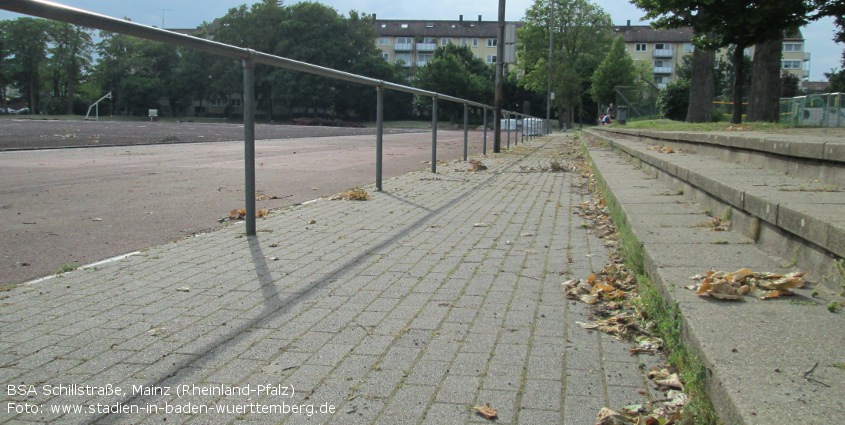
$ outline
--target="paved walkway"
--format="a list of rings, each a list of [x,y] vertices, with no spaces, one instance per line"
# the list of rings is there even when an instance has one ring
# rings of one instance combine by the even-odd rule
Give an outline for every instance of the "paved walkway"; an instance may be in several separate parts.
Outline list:
[[[0,374],[4,386],[0,421],[14,423],[258,423],[486,423],[470,408],[488,402],[498,410],[498,423],[593,423],[599,408],[643,402],[649,389],[637,365],[654,360],[628,355],[628,346],[606,335],[582,330],[575,322],[587,320],[585,305],[566,300],[559,284],[569,276],[583,277],[604,267],[608,251],[574,212],[588,195],[578,174],[534,171],[573,150],[564,136],[535,140],[482,161],[491,169],[468,174],[466,163],[441,164],[439,175],[420,171],[385,181],[385,191],[365,202],[321,200],[277,213],[258,222],[259,237],[244,238],[242,224],[154,248],[133,256],[0,294]],[[81,412],[60,413],[60,409],[80,408]]]

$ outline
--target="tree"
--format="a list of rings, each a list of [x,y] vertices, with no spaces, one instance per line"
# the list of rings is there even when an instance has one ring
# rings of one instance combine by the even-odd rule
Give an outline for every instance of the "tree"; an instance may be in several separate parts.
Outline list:
[[[264,0],[248,8],[245,5],[229,11],[221,20],[221,27],[214,36],[217,41],[249,48],[259,51],[344,71],[371,69],[375,66],[374,58],[383,61],[374,43],[375,35],[372,25],[372,16],[351,11],[348,16],[341,15],[334,9],[319,3],[303,2],[288,6],[272,0]],[[284,103],[289,111],[296,108],[307,113],[338,114],[336,109],[339,91],[346,91],[344,84],[332,79],[273,67],[258,66],[255,70],[256,90],[256,100],[259,108],[272,118],[275,103]],[[229,69],[232,61],[228,61],[219,69]]]
[[[623,37],[616,37],[613,42],[606,56],[594,73],[591,79],[592,85],[590,90],[593,100],[599,104],[606,104],[612,102],[616,99],[616,86],[633,86],[637,81],[637,70],[631,57],[626,51]]]
[[[493,96],[493,69],[482,60],[474,55],[468,46],[459,46],[452,43],[436,48],[432,60],[417,71],[415,86],[425,90],[434,91],[452,96],[484,102],[489,102]],[[452,123],[456,122],[459,115],[463,113],[463,105],[447,102],[442,102],[438,109],[448,114]]]
[[[732,59],[735,73],[733,95],[734,105],[741,105],[743,86],[746,72],[743,66],[744,49],[753,45],[781,37],[783,28],[794,28],[802,26],[807,20],[812,6],[807,0],[770,0],[763,2],[752,0],[631,0],[634,4],[647,12],[646,17],[656,19],[655,23],[656,27],[673,28],[688,26],[692,27],[696,35],[694,42],[698,48],[715,48],[732,46]],[[735,107],[731,121],[735,123],[741,123],[741,107]]]
[[[37,113],[39,109],[39,96],[41,84],[41,69],[47,59],[46,51],[48,39],[47,34],[48,21],[42,19],[28,18],[19,18],[14,20],[1,22],[0,30],[5,35],[6,47],[9,57],[9,75],[8,80],[19,88],[27,99],[30,113]]]
[[[813,21],[827,16],[834,17],[838,30],[834,40],[841,43],[845,43],[845,1],[841,0],[814,0],[814,5],[816,8],[816,12],[812,17]]]
[[[554,106],[558,111],[560,121],[571,121],[575,109],[581,107],[584,95],[590,87],[590,78],[605,56],[613,37],[611,18],[604,10],[586,0],[551,0],[554,4],[554,17],[548,0],[535,0],[534,4],[527,10],[523,25],[518,31],[519,36],[517,41],[518,59],[517,65],[524,76],[520,81],[524,88],[540,93],[545,93],[549,74],[549,36],[553,34],[552,90],[555,94]]]
[[[686,121],[696,123],[712,121],[712,114],[713,98],[716,92],[716,77],[713,72],[715,61],[715,51],[711,49],[706,49],[696,48],[693,53],[692,57],[690,78],[691,82],[688,86],[690,91],[687,95],[687,100]]]
[[[11,82],[10,67],[10,63],[9,59],[11,54],[9,47],[9,42],[6,38],[6,21],[0,21],[0,107],[4,112],[7,107],[7,97],[6,88]]]
[[[798,96],[799,92],[799,84],[800,80],[797,76],[793,74],[788,72],[784,72],[781,76],[781,87],[780,98],[790,98]]]
[[[78,87],[82,82],[83,77],[90,72],[94,47],[92,39],[92,30],[65,23],[50,20],[47,25],[47,33],[49,45],[48,67],[52,71],[53,87],[53,98],[65,102],[64,112],[71,114],[75,113],[73,109]]]
[[[136,38],[119,34],[101,33],[102,40],[97,46],[100,59],[95,69],[95,74],[103,91],[112,91],[115,108],[131,115],[144,115],[148,109],[158,106],[160,99],[168,96],[168,84],[172,79],[172,73],[178,59],[176,46]]]
[[[670,83],[663,89],[658,97],[657,103],[661,115],[668,119],[682,121],[688,114],[690,95],[690,80],[678,80]]]
[[[828,77],[829,85],[829,92],[845,92],[845,52],[843,52],[842,69],[838,70],[833,68],[829,73],[824,74],[827,79]]]
[[[781,36],[756,45],[753,62],[751,86],[747,119],[749,121],[779,122],[779,100],[781,92],[781,80],[780,73],[783,44],[783,32]]]

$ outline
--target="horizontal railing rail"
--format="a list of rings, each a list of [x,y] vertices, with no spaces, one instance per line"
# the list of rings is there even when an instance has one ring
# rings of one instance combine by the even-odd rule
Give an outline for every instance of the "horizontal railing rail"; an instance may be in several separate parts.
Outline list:
[[[480,108],[484,111],[484,155],[487,147],[487,114],[493,107],[483,103],[325,67],[197,37],[153,27],[43,0],[1,0],[0,9],[101,30],[184,47],[212,54],[230,57],[242,61],[244,70],[244,91],[243,102],[244,114],[246,234],[252,236],[256,234],[255,210],[255,156],[254,65],[258,63],[359,84],[375,87],[377,92],[376,167],[376,190],[382,190],[383,94],[385,89],[433,98],[432,121],[432,172],[436,173],[437,119],[437,101],[443,101],[464,104],[464,160],[467,160],[467,135],[469,107]],[[503,110],[502,115],[507,117],[532,118],[527,115]],[[509,125],[507,135],[509,148],[511,131]]]

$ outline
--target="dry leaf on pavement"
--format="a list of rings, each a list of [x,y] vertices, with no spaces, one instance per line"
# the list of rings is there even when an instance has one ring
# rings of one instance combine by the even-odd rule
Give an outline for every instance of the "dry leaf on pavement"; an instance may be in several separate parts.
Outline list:
[[[491,406],[487,401],[481,406],[477,406],[473,407],[473,410],[487,419],[493,419],[497,418],[497,413],[496,409]]]

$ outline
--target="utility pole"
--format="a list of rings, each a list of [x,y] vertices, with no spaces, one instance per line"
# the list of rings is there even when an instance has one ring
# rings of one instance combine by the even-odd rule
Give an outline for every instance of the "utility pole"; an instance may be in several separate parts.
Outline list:
[[[505,15],[505,0],[499,0],[497,52],[495,74],[495,103],[494,132],[494,153],[501,153],[501,126],[502,114],[503,92],[503,71],[504,49]]]

